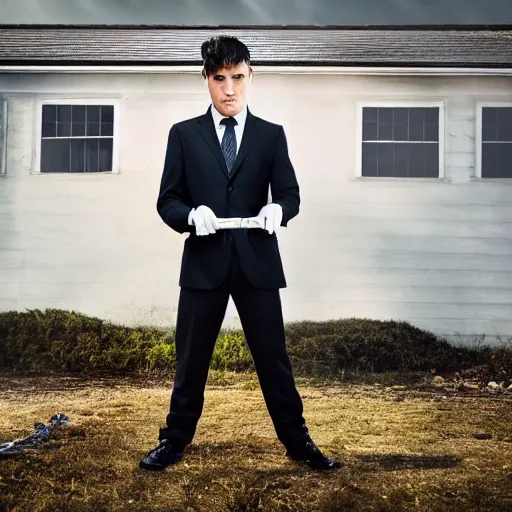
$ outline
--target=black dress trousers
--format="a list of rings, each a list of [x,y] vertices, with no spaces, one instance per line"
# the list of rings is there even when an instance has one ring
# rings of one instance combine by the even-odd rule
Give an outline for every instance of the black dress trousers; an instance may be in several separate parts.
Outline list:
[[[285,348],[285,335],[279,290],[256,288],[247,279],[240,267],[235,243],[228,241],[232,248],[228,277],[220,287],[212,290],[181,288],[178,307],[175,339],[177,358],[176,375],[170,401],[170,410],[166,418],[166,427],[160,428],[159,440],[167,438],[184,447],[192,441],[203,409],[205,388],[211,359],[218,334],[222,325],[230,294],[235,303],[249,348],[252,355],[265,402],[279,440],[286,446],[309,433],[303,415],[303,404],[295,385],[291,364]]]

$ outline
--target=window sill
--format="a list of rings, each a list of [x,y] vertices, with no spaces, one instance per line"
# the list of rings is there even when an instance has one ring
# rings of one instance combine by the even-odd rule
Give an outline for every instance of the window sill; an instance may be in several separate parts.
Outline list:
[[[512,178],[472,178],[471,177],[470,182],[479,183],[493,183],[508,184],[512,185]]]
[[[446,178],[423,178],[401,177],[391,177],[357,176],[352,176],[349,181],[359,181],[382,182],[417,182],[440,183],[452,183]]]
[[[113,171],[91,172],[46,172],[30,171],[29,174],[32,175],[49,175],[56,176],[54,175],[65,176],[88,175],[116,175],[120,174],[119,171]]]

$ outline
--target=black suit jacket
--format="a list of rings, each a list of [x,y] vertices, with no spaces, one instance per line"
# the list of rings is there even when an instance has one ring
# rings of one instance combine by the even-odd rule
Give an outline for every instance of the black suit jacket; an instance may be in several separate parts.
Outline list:
[[[190,236],[185,240],[179,284],[183,287],[202,289],[213,289],[221,285],[227,274],[231,256],[231,243],[224,230],[219,230],[214,235],[196,236],[195,227],[188,225],[188,216],[191,209],[203,205],[209,206],[218,217],[254,217],[268,201],[269,184],[273,202],[282,206],[283,214],[282,227],[298,214],[300,201],[299,188],[294,170],[289,158],[286,139],[283,127],[266,121],[253,115],[248,111],[240,148],[230,175],[228,172],[215,129],[210,107],[204,115],[175,124],[170,128],[164,166],[157,203],[157,211],[165,223],[178,233],[191,232]],[[262,229],[233,229],[233,237],[238,251],[241,267],[249,280],[255,287],[272,289],[287,287],[279,251],[277,237]]]

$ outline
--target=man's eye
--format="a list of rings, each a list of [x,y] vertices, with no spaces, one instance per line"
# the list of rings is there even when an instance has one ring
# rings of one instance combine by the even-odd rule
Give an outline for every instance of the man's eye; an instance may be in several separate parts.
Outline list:
[[[217,76],[214,78],[216,81],[220,81],[219,82],[223,80],[223,77],[221,76]]]

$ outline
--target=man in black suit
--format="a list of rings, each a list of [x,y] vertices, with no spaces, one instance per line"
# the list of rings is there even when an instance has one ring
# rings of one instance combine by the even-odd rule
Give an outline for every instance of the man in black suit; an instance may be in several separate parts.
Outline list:
[[[175,336],[177,359],[177,369],[165,428],[160,428],[159,445],[146,454],[140,462],[140,468],[159,471],[181,460],[184,448],[192,441],[203,408],[205,387],[211,358],[230,294],[237,308],[247,343],[252,354],[263,395],[278,437],[291,460],[304,461],[314,469],[333,469],[340,464],[324,456],[310,438],[303,415],[303,405],[296,387],[285,345],[285,335],[279,291],[286,284],[275,231],[278,226],[285,226],[299,211],[299,188],[289,156],[283,127],[254,116],[247,108],[246,93],[252,74],[249,51],[245,45],[234,37],[220,36],[204,42],[201,49],[204,62],[203,76],[207,81],[212,103],[206,114],[175,124],[170,129],[157,206],[158,213],[166,224],[179,233],[191,232],[185,242],[179,283],[181,287]],[[221,218],[257,217],[264,228],[221,230]],[[267,204],[269,185],[273,202]]]

